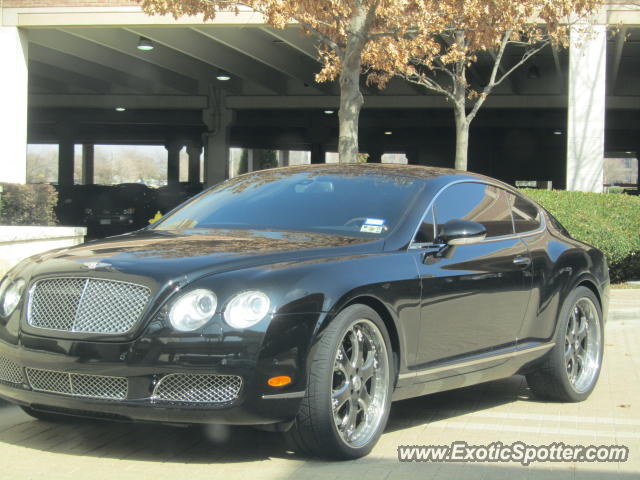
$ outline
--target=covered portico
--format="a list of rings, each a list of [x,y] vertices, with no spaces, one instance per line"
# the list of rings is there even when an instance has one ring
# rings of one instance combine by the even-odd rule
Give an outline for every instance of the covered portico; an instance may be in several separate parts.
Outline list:
[[[58,144],[58,185],[74,184],[74,146],[82,145],[83,184],[93,182],[94,144],[161,145],[167,149],[167,182],[176,184],[180,177],[179,152],[185,148],[189,158],[186,177],[193,183],[200,180],[200,157],[203,153],[205,183],[214,184],[229,176],[229,147],[251,149],[306,150],[312,163],[325,162],[327,152],[336,151],[338,91],[336,84],[316,84],[314,74],[320,69],[313,41],[302,35],[296,26],[274,31],[257,13],[222,14],[213,22],[204,23],[198,18],[148,17],[132,1],[108,2],[109,6],[87,6],[80,2],[62,2],[56,7],[20,6],[28,2],[4,1],[0,31],[0,58],[4,73],[0,78],[0,141],[4,148],[0,182],[25,182],[27,142]],[[491,97],[471,129],[470,169],[509,181],[524,180],[552,181],[554,187],[601,192],[604,152],[640,152],[640,81],[640,11],[630,7],[609,8],[588,38],[575,38],[569,51],[548,48],[522,68]],[[445,166],[453,164],[453,116],[445,100],[395,79],[385,91],[365,87],[365,104],[361,124],[361,150],[369,154],[369,161],[382,161],[384,153],[403,153],[409,163]],[[471,81],[480,84],[490,61],[487,57],[471,70]],[[609,35],[604,24],[624,24],[618,36]]]

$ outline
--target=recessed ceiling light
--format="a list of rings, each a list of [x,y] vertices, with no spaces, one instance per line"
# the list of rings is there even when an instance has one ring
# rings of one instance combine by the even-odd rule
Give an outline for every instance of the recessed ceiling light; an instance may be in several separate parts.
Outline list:
[[[150,51],[154,49],[155,47],[154,43],[150,40],[144,37],[140,37],[138,43],[137,48],[142,51]]]
[[[227,81],[231,80],[231,76],[228,72],[222,71],[221,71],[216,75],[216,79],[220,81]]]
[[[563,132],[560,130],[554,130],[553,133],[555,135],[562,135]]]
[[[388,130],[383,133],[386,135],[391,135],[394,133],[390,130]]]
[[[118,112],[122,112],[126,111],[126,108],[124,107],[117,107],[114,109]]]
[[[326,109],[328,110],[324,110],[324,114],[329,115],[331,115],[335,113],[335,111],[334,110]]]

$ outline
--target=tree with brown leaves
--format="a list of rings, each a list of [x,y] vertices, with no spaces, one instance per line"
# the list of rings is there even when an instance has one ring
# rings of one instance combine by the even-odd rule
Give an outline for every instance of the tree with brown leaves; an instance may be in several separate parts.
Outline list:
[[[339,157],[341,163],[352,163],[358,160],[358,126],[360,112],[364,101],[360,88],[360,78],[363,62],[372,62],[380,54],[377,46],[383,39],[393,36],[403,35],[408,19],[412,17],[411,2],[406,0],[245,0],[241,2],[226,0],[140,0],[144,11],[150,14],[173,14],[176,18],[185,15],[203,14],[205,20],[213,19],[219,11],[238,11],[239,5],[244,5],[264,15],[266,23],[276,28],[283,28],[293,22],[300,24],[304,32],[315,37],[323,67],[316,77],[319,82],[338,79],[340,88],[339,129]]]
[[[445,96],[454,109],[456,132],[455,169],[467,170],[468,156],[469,127],[491,92],[511,74],[547,45],[567,46],[571,28],[588,29],[588,19],[603,3],[599,0],[419,0],[420,8],[415,10],[414,29],[409,35],[385,38],[381,47],[385,53],[378,56],[369,64],[372,69],[368,80],[383,86],[393,76],[398,75],[410,82]],[[469,80],[469,72],[481,55],[489,58],[491,67],[488,77],[480,85],[472,85]],[[505,66],[504,57],[508,47],[513,54],[517,51],[517,61]]]

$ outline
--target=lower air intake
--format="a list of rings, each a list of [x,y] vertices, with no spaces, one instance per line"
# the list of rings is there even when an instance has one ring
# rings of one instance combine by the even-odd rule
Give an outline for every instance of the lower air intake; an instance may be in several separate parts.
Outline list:
[[[21,367],[16,363],[0,356],[0,381],[14,384],[18,385],[23,383],[23,376]]]
[[[127,378],[77,374],[46,370],[27,368],[26,372],[29,383],[32,389],[37,391],[81,397],[114,400],[123,400],[127,398],[128,385]]]
[[[242,385],[242,380],[241,376],[225,375],[195,374],[170,374],[164,376],[156,386],[154,390],[154,400],[163,401],[187,403],[228,403],[238,398]]]

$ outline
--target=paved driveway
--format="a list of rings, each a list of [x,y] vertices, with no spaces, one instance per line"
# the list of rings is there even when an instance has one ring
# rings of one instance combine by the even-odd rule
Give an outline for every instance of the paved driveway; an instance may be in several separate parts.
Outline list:
[[[433,478],[498,479],[531,478],[640,479],[640,296],[640,290],[614,291],[611,321],[607,324],[604,369],[598,385],[588,401],[578,404],[544,403],[531,398],[523,377],[519,376],[478,386],[394,403],[387,431],[370,456],[353,462],[325,462],[304,458],[291,453],[280,436],[244,428],[175,428],[159,426],[82,422],[55,424],[33,420],[15,407],[0,403],[0,478],[14,480],[32,478],[118,479],[143,478],[180,480],[223,479],[342,478],[346,479],[413,478],[424,480]],[[539,463],[525,468],[518,464],[400,463],[397,459],[397,445],[448,444],[456,440],[474,444],[487,444],[497,441],[507,444],[517,441],[538,445],[560,442],[570,445],[627,445],[631,451],[627,463]]]

